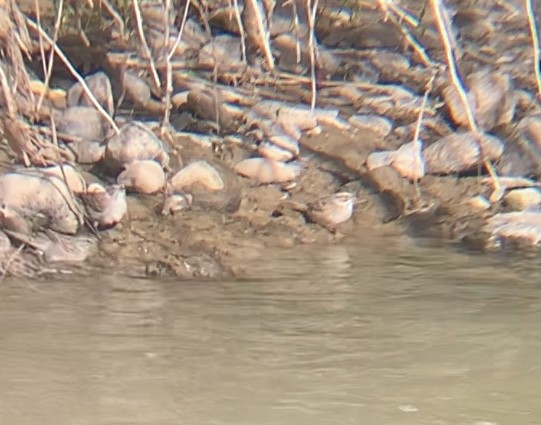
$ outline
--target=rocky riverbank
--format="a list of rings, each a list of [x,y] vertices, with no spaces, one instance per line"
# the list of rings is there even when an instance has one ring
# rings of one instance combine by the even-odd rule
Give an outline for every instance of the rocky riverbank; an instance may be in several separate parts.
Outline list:
[[[0,223],[6,237],[3,273],[33,275],[115,268],[141,275],[214,278],[242,272],[242,259],[262,255],[267,247],[289,247],[306,243],[331,244],[349,237],[361,242],[367,228],[433,238],[477,249],[499,249],[503,246],[534,247],[541,241],[541,194],[538,183],[541,118],[536,92],[526,11],[508,2],[489,7],[481,2],[454,1],[449,4],[450,17],[461,44],[459,63],[474,120],[473,124],[450,77],[433,15],[407,2],[383,12],[377,2],[359,10],[324,2],[318,11],[316,56],[311,56],[309,19],[280,1],[272,10],[257,2],[262,25],[269,31],[252,41],[250,27],[240,33],[237,12],[226,2],[216,2],[204,13],[191,9],[180,22],[182,5],[166,14],[160,3],[141,3],[140,17],[144,34],[130,33],[113,19],[104,34],[107,40],[105,49],[92,38],[87,49],[70,33],[59,38],[59,45],[80,73],[56,58],[50,90],[45,87],[38,40],[47,52],[51,46],[31,19],[21,14],[10,1],[2,6],[11,20],[11,33],[2,34],[2,130],[8,145],[2,153],[3,173],[0,177]],[[9,34],[17,34],[32,60],[25,60]],[[243,13],[254,13],[248,0]],[[495,61],[494,51],[506,51]]]

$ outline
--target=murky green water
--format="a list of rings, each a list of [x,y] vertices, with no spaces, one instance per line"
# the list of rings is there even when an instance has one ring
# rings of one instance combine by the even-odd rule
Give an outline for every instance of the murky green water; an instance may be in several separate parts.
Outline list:
[[[263,424],[267,425],[330,424],[541,424],[541,330],[541,270],[539,261],[470,256],[439,248],[414,246],[405,240],[389,239],[371,247],[333,247],[279,252],[260,263],[246,266],[257,279],[232,282],[167,282],[100,277],[83,282],[31,283],[5,280],[0,288],[0,423],[12,425],[145,424],[151,425],[190,424]]]

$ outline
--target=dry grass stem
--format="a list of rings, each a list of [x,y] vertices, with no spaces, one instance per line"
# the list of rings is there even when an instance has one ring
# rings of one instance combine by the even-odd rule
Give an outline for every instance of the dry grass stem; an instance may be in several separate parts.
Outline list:
[[[0,84],[3,90],[5,100],[7,109],[7,116],[11,118],[16,118],[17,114],[17,106],[13,97],[7,77],[3,66],[0,66]]]
[[[246,37],[244,27],[242,22],[240,9],[239,7],[238,0],[233,0],[235,14],[235,18],[238,26],[241,39],[241,57],[244,64],[247,60],[246,39]]]
[[[539,41],[538,31],[537,29],[535,15],[532,2],[531,0],[525,0],[526,11],[528,19],[530,32],[532,43],[533,54],[534,68],[534,74],[536,79],[538,95],[538,99],[541,100],[541,72],[540,57],[539,48],[540,50]]]
[[[470,130],[476,134],[481,133],[478,127],[474,114],[458,72],[455,53],[456,49],[456,43],[452,34],[450,20],[441,0],[430,0],[431,8],[435,18],[436,23],[444,49],[451,82],[458,93],[463,107],[467,117]],[[500,185],[496,171],[493,165],[483,154],[481,145],[479,143],[479,149],[481,153],[483,163],[491,178],[495,193],[500,191]]]
[[[89,88],[84,79],[77,71],[63,52],[53,41],[44,30],[33,21],[26,16],[26,21],[28,26],[42,34],[44,40],[52,47],[54,51],[67,68],[71,74],[81,85],[84,92],[89,98],[93,105],[103,117],[111,126],[118,135],[119,129],[113,119],[97,100],[92,92]]]
[[[20,255],[22,251],[25,247],[25,244],[23,244],[20,246],[12,252],[5,263],[4,267],[2,268],[0,278],[0,282],[2,282],[5,278],[14,260]]]
[[[256,46],[262,53],[266,63],[267,69],[272,72],[275,68],[274,59],[270,45],[270,35],[269,26],[270,24],[267,19],[263,4],[258,2],[258,0],[245,0],[243,10],[240,18],[244,21],[243,26],[247,34],[248,40],[248,49],[252,48],[251,44]]]
[[[44,76],[44,84],[45,90],[41,93],[36,106],[36,111],[40,111],[45,96],[48,95],[50,79],[51,80],[54,61],[54,49],[51,49],[48,60],[46,60],[45,53],[45,47],[43,41],[42,31],[39,31],[38,34],[40,53],[42,60]],[[63,9],[63,0],[59,0],[56,19],[55,20],[53,36],[53,43],[56,45],[58,35],[62,19]],[[36,14],[37,24],[41,29],[39,0],[35,0]]]
[[[418,56],[420,60],[425,66],[431,67],[440,66],[431,60],[423,47],[412,34],[410,30],[403,25],[402,22],[407,22],[410,26],[415,27],[419,26],[419,21],[392,3],[390,3],[386,0],[378,0],[379,7],[388,19],[399,29]]]
[[[417,154],[416,160],[413,164],[412,168],[412,175],[415,175],[415,169],[422,167],[424,175],[424,160],[422,156],[422,145],[420,139],[420,132],[422,127],[423,117],[427,107],[428,97],[433,88],[433,83],[436,76],[436,72],[434,72],[428,84],[423,97],[417,121],[413,138],[414,149]],[[421,194],[417,179],[415,179],[414,182],[416,193],[419,199],[421,196]]]
[[[173,91],[173,75],[172,60],[177,48],[180,43],[184,30],[188,15],[191,0],[186,0],[182,21],[180,25],[178,34],[173,45],[167,54],[165,59],[166,63],[166,79],[165,102],[165,109],[162,124],[162,130],[163,132],[168,125],[170,120],[171,104],[171,98]],[[166,18],[170,15],[167,9],[165,13]],[[166,9],[170,8],[170,3],[167,2],[168,7]],[[168,21],[166,23],[168,26]]]
[[[143,47],[143,51],[146,58],[144,58],[148,60],[155,86],[160,89],[161,85],[161,82],[153,59],[152,54],[145,36],[140,8],[137,0],[132,0],[132,3],[135,15],[138,35],[141,41]],[[165,39],[166,45],[169,39]],[[166,23],[166,27],[168,27],[168,20]]]
[[[106,12],[110,14],[113,20],[117,24],[119,28],[119,32],[123,40],[126,38],[124,21],[120,15],[110,3],[109,0],[100,0],[100,4],[102,8],[104,8]]]
[[[311,95],[311,101],[310,105],[313,111],[314,107],[315,109],[317,95],[316,66],[317,48],[315,38],[315,21],[317,10],[318,4],[318,0],[308,0],[306,5],[308,17],[309,31],[309,39],[308,43],[310,62]]]

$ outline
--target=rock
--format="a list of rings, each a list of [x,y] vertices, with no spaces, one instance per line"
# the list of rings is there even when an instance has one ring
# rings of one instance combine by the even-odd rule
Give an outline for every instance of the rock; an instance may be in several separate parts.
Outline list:
[[[126,165],[124,169],[117,178],[117,183],[123,185],[129,190],[144,194],[151,194],[159,191],[165,186],[165,174],[161,165],[154,160],[136,160]]]
[[[143,106],[147,104],[151,100],[152,94],[149,86],[147,82],[143,79],[130,70],[127,70],[122,73],[122,82],[125,93],[127,98],[137,105]]]
[[[274,126],[267,132],[265,132],[265,139],[258,147],[258,151],[263,157],[280,161],[288,161],[298,156],[300,152],[298,141],[298,138],[292,137],[284,132],[278,126]]]
[[[399,172],[401,176],[412,181],[417,181],[425,175],[425,162],[421,151],[422,147],[422,143],[418,141],[404,144],[396,151],[391,161],[391,166]]]
[[[10,237],[39,253],[40,256],[47,262],[62,262],[66,263],[83,262],[93,254],[97,252],[97,238],[89,235],[77,235],[73,236],[63,235],[52,231],[46,232],[39,232],[33,235],[28,235],[12,231],[7,231]]]
[[[57,120],[57,127],[58,131],[74,138],[74,144],[81,141],[96,142],[102,142],[106,137],[108,127],[97,110],[92,107],[84,106],[73,106],[64,110]]]
[[[381,137],[385,137],[390,134],[393,126],[392,121],[387,118],[382,116],[376,115],[355,114],[351,116],[348,120],[349,124],[356,128],[363,130],[370,131],[376,134]]]
[[[24,249],[14,247],[6,233],[0,232],[0,273],[2,276],[10,276],[23,277],[32,279],[56,273],[57,270],[46,266],[42,257]]]
[[[497,245],[500,242],[514,242],[528,246],[540,245],[541,239],[541,211],[537,210],[528,210],[519,212],[501,213],[497,214],[489,219],[483,229],[484,231],[489,233]]]
[[[71,194],[64,180],[54,176],[42,174],[34,171],[9,173],[0,176],[0,200],[2,204],[2,225],[13,224],[13,219],[23,226],[15,225],[12,230],[27,232],[37,230],[46,222],[46,227],[58,232],[68,234],[75,234],[82,223],[82,210],[77,201]]]
[[[515,189],[510,191],[504,196],[504,200],[507,205],[514,210],[525,210],[525,209],[541,205],[541,191],[537,188],[529,187],[531,188],[525,188]]]
[[[104,158],[106,149],[106,145],[105,144],[87,141],[81,141],[79,142],[71,143],[67,146],[69,150],[73,153],[75,157],[75,161],[80,164],[94,164],[100,161]]]
[[[218,171],[206,161],[195,161],[185,167],[178,172],[170,179],[169,184],[171,188],[174,192],[180,192],[188,188],[194,184],[199,184],[204,186],[207,190],[214,191],[218,191],[224,189],[224,183]]]
[[[491,208],[491,204],[489,200],[485,197],[481,195],[479,195],[472,198],[468,201],[468,205],[476,212],[480,212],[485,211]]]
[[[115,135],[108,141],[105,156],[105,163],[114,171],[120,172],[127,164],[137,160],[156,160],[162,167],[166,167],[169,163],[169,156],[163,143],[156,135],[141,123],[137,122],[131,122],[121,127],[119,134]]]
[[[390,166],[396,154],[396,151],[377,151],[379,152],[374,152],[370,154],[367,158],[366,166],[368,170],[373,170],[380,167],[386,166]]]
[[[54,108],[59,109],[65,109],[67,106],[67,93],[62,89],[57,89],[45,86],[43,82],[39,80],[32,79],[29,81],[30,89],[34,94],[36,96],[42,96],[50,102]]]
[[[64,180],[71,191],[75,194],[80,194],[86,191],[86,184],[84,179],[82,175],[72,166],[67,164],[35,169],[37,173],[42,173],[46,175],[58,177],[60,179]]]
[[[199,65],[211,68],[218,68],[221,72],[228,71],[235,71],[246,66],[242,63],[241,48],[241,42],[240,38],[229,35],[218,35],[202,47],[199,52]]]
[[[226,104],[218,93],[213,92],[209,90],[204,90],[194,89],[189,92],[187,99],[187,108],[199,117],[217,124],[222,132],[234,132],[237,128],[236,120],[241,118],[240,111]]]
[[[194,197],[192,203],[197,206],[212,209],[229,212],[234,212],[238,209],[241,199],[241,191],[237,176],[218,162],[209,162],[200,160],[189,164],[174,175],[170,180],[168,184],[168,191],[171,194],[189,194]],[[164,206],[163,210],[171,210],[170,205]],[[180,201],[182,205],[182,199],[176,199]]]
[[[112,94],[111,83],[108,76],[103,72],[99,72],[85,77],[86,84],[98,102],[109,115],[113,115],[114,111],[114,103]],[[81,83],[77,82],[69,89],[67,96],[67,103],[69,107],[78,106],[86,106],[94,108],[94,105],[83,89]]]
[[[323,109],[315,108],[313,111],[309,106],[288,104],[283,102],[271,100],[262,100],[252,107],[252,112],[261,117],[272,120],[280,125],[285,129],[292,128],[297,128],[301,130],[310,130],[316,128],[319,121],[323,121],[327,123],[338,120],[338,110],[334,109]]]
[[[260,184],[283,183],[289,182],[295,180],[300,174],[302,166],[294,163],[288,163],[262,158],[250,158],[242,161],[237,164],[234,169],[236,173],[249,178]]]
[[[466,85],[468,89],[467,96],[478,125],[485,131],[489,131],[500,125],[507,124],[511,122],[514,115],[516,100],[512,92],[512,84],[509,76],[498,72],[492,73],[486,70],[481,70],[468,75],[466,79]],[[469,127],[467,116],[458,93],[452,84],[448,84],[442,92],[443,97],[452,118],[455,123],[464,127]]]
[[[484,155],[489,160],[494,161],[499,159],[503,152],[503,143],[497,138],[486,134],[476,135],[471,132],[452,134],[441,139],[427,147],[423,152],[426,168],[426,172],[432,174],[450,174],[470,171],[475,167],[481,164]]]

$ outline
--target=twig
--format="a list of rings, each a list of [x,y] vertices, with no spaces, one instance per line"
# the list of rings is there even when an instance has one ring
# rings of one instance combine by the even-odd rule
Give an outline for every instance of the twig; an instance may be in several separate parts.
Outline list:
[[[450,21],[445,9],[443,7],[440,0],[429,0],[444,49],[448,68],[452,83],[459,95],[461,102],[466,114],[470,130],[478,136],[481,134],[475,119],[474,113],[468,100],[466,92],[459,76],[453,46],[456,45],[451,29]],[[500,191],[500,186],[495,168],[490,161],[483,153],[482,145],[478,143],[479,149],[482,156],[482,160],[492,180],[495,193]]]
[[[100,0],[100,4],[102,8],[103,8],[110,14],[113,19],[117,24],[119,28],[119,31],[123,40],[125,40],[126,36],[125,35],[125,28],[124,23],[120,15],[110,3],[109,0]]]
[[[144,53],[149,63],[151,69],[151,73],[156,87],[160,89],[161,84],[151,52],[144,33],[142,23],[142,19],[141,12],[139,7],[138,0],[132,0],[132,3],[136,19],[137,29],[139,37],[143,46]],[[168,41],[166,38],[165,45],[167,45]],[[167,21],[167,27],[168,25],[168,19]]]
[[[530,32],[532,41],[533,57],[534,63],[534,74],[536,79],[538,91],[538,97],[541,101],[541,72],[540,57],[539,48],[540,50],[538,33],[535,16],[531,0],[525,0],[526,9],[529,25]]]
[[[307,0],[307,8],[309,28],[309,42],[308,42],[310,61],[311,85],[311,101],[310,105],[312,110],[314,110],[316,104],[317,88],[316,74],[315,70],[316,66],[316,50],[317,48],[314,35],[315,29],[315,17],[317,10],[318,0],[313,0],[313,5],[311,0]]]
[[[381,10],[385,13],[385,17],[391,20],[395,26],[399,29],[425,66],[434,67],[440,65],[431,60],[424,48],[411,33],[408,28],[400,23],[404,21],[408,22],[411,26],[416,27],[419,25],[419,21],[399,8],[395,5],[385,0],[378,0],[378,4]]]
[[[416,153],[416,162],[412,164],[413,171],[411,175],[414,175],[415,165],[422,165],[424,176],[424,161],[422,155],[422,146],[421,142],[419,138],[422,125],[423,118],[428,100],[429,93],[431,92],[433,87],[433,83],[437,74],[434,72],[428,84],[423,97],[418,117],[412,142]],[[417,196],[419,198],[421,197],[421,193],[418,184],[418,179],[414,179],[414,184]]]
[[[173,91],[173,81],[172,65],[171,61],[180,42],[182,37],[187,19],[190,4],[192,0],[186,0],[186,3],[182,20],[177,37],[175,42],[166,56],[166,80],[165,103],[165,108],[164,115],[162,123],[162,132],[166,128],[169,123],[170,118],[171,102],[171,98]],[[166,17],[170,13],[166,10]]]
[[[239,7],[238,0],[233,0],[234,5],[235,17],[239,30],[241,38],[241,54],[242,52],[241,58],[243,63],[247,63],[246,41],[246,36],[244,28],[241,17],[240,9]]]
[[[42,32],[38,32],[38,36],[40,49],[40,52],[42,59],[44,75],[44,84],[45,90],[41,93],[36,106],[36,111],[40,111],[43,101],[49,90],[49,85],[52,73],[54,58],[54,50],[51,50],[48,61],[46,61],[45,54],[45,50]],[[63,0],[59,0],[57,15],[55,22],[53,36],[53,41],[56,46],[56,44],[62,18],[63,10]],[[41,28],[40,15],[40,11],[39,0],[35,0],[37,25]]]
[[[2,282],[5,278],[14,260],[18,257],[25,246],[25,244],[21,244],[18,248],[13,250],[13,251],[9,256],[2,269],[0,278],[0,282]]]
[[[108,114],[97,100],[85,81],[73,66],[60,48],[53,41],[44,30],[33,21],[27,17],[24,18],[29,27],[41,33],[43,37],[52,48],[67,68],[71,74],[82,86],[83,90],[100,114],[111,126],[118,135],[119,129],[112,117]]]

